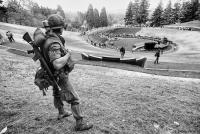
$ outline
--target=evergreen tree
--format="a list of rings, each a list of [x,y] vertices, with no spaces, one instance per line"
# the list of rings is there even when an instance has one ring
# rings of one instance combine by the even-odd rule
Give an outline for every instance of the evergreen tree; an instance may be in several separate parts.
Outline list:
[[[199,20],[200,20],[200,3],[198,7],[198,8],[195,14],[196,15],[196,19]]]
[[[169,0],[169,2],[166,8],[163,13],[163,24],[166,25],[171,24],[173,21],[172,9],[171,4],[171,0]]]
[[[147,22],[148,18],[148,12],[149,4],[147,0],[141,0],[139,8],[139,14],[137,18],[137,22],[140,24],[145,24]]]
[[[86,19],[89,26],[89,28],[95,27],[94,26],[94,15],[93,6],[90,4],[87,11],[86,15]]]
[[[133,23],[133,10],[132,12],[133,5],[132,1],[130,1],[127,8],[124,20],[125,21],[125,25],[132,25]]]
[[[193,6],[191,2],[187,1],[188,2],[184,2],[181,9],[181,14],[180,18],[181,22],[187,22],[193,20],[193,15],[192,14],[193,10]]]
[[[162,2],[160,2],[158,6],[154,11],[151,19],[152,23],[151,25],[155,26],[158,27],[156,26],[161,26],[163,21],[162,14],[163,13]]]
[[[172,23],[180,22],[181,12],[180,13],[181,5],[179,2],[175,2],[177,3],[174,3],[174,8],[172,10]]]
[[[100,20],[100,18],[98,10],[95,8],[94,11],[94,18],[95,24],[94,22],[94,27],[96,27],[96,28],[100,26],[100,22],[99,24]]]
[[[101,25],[99,26],[104,27],[108,26],[108,20],[106,10],[104,6],[101,10],[100,17],[100,23]]]
[[[60,5],[57,6],[57,11],[59,15],[60,15],[65,19],[66,18],[65,15],[64,11]]]
[[[83,25],[83,24],[86,19],[86,14],[81,12],[79,12],[78,11],[77,16],[79,23]]]
[[[138,21],[139,15],[139,0],[135,0],[132,7],[132,11],[133,23],[134,25],[138,24],[137,19]]]
[[[192,19],[197,19],[197,17],[196,13],[198,9],[199,4],[199,0],[193,0],[191,1],[192,7],[192,13],[191,11],[192,15]]]
[[[0,21],[4,21],[2,22],[7,21],[7,14],[6,16],[7,9],[3,4],[2,6],[3,0],[0,0]]]

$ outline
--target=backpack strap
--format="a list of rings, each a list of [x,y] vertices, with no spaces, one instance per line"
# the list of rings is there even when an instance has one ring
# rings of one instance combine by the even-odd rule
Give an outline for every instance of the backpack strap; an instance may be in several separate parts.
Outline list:
[[[47,63],[52,71],[54,72],[55,70],[52,63],[50,63],[50,60],[48,54],[49,48],[52,44],[57,43],[58,43],[61,47],[62,43],[59,37],[55,35],[50,35],[48,36],[47,37],[45,43],[42,49],[41,48],[44,57],[47,62]]]

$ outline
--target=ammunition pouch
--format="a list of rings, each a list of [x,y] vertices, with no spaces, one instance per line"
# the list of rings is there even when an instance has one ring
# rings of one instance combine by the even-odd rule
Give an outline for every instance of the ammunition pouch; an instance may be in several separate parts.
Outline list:
[[[49,86],[53,85],[53,83],[49,77],[46,70],[43,68],[41,68],[37,70],[35,76],[35,80],[34,81],[35,85],[37,85],[38,86],[40,90],[48,89]]]

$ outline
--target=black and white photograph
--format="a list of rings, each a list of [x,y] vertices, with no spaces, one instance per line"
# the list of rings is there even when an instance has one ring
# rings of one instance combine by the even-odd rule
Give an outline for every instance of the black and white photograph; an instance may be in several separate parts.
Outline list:
[[[0,134],[200,134],[200,0],[55,0],[0,0]]]

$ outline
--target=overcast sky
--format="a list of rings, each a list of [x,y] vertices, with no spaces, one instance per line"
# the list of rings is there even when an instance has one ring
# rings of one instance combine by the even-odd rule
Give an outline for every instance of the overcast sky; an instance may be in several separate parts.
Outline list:
[[[93,8],[97,8],[100,12],[102,7],[105,7],[108,13],[120,12],[124,13],[125,12],[128,5],[128,3],[132,0],[32,0],[34,1],[41,5],[52,8],[56,9],[57,5],[61,5],[64,11],[68,12],[72,12],[83,11],[81,12],[87,11],[89,4],[92,4],[93,6]],[[160,1],[161,0],[149,0],[150,6],[151,11],[153,9],[157,6]],[[163,4],[165,5],[167,4],[169,0],[162,0]],[[185,1],[183,0],[171,0],[173,4],[176,1]]]

